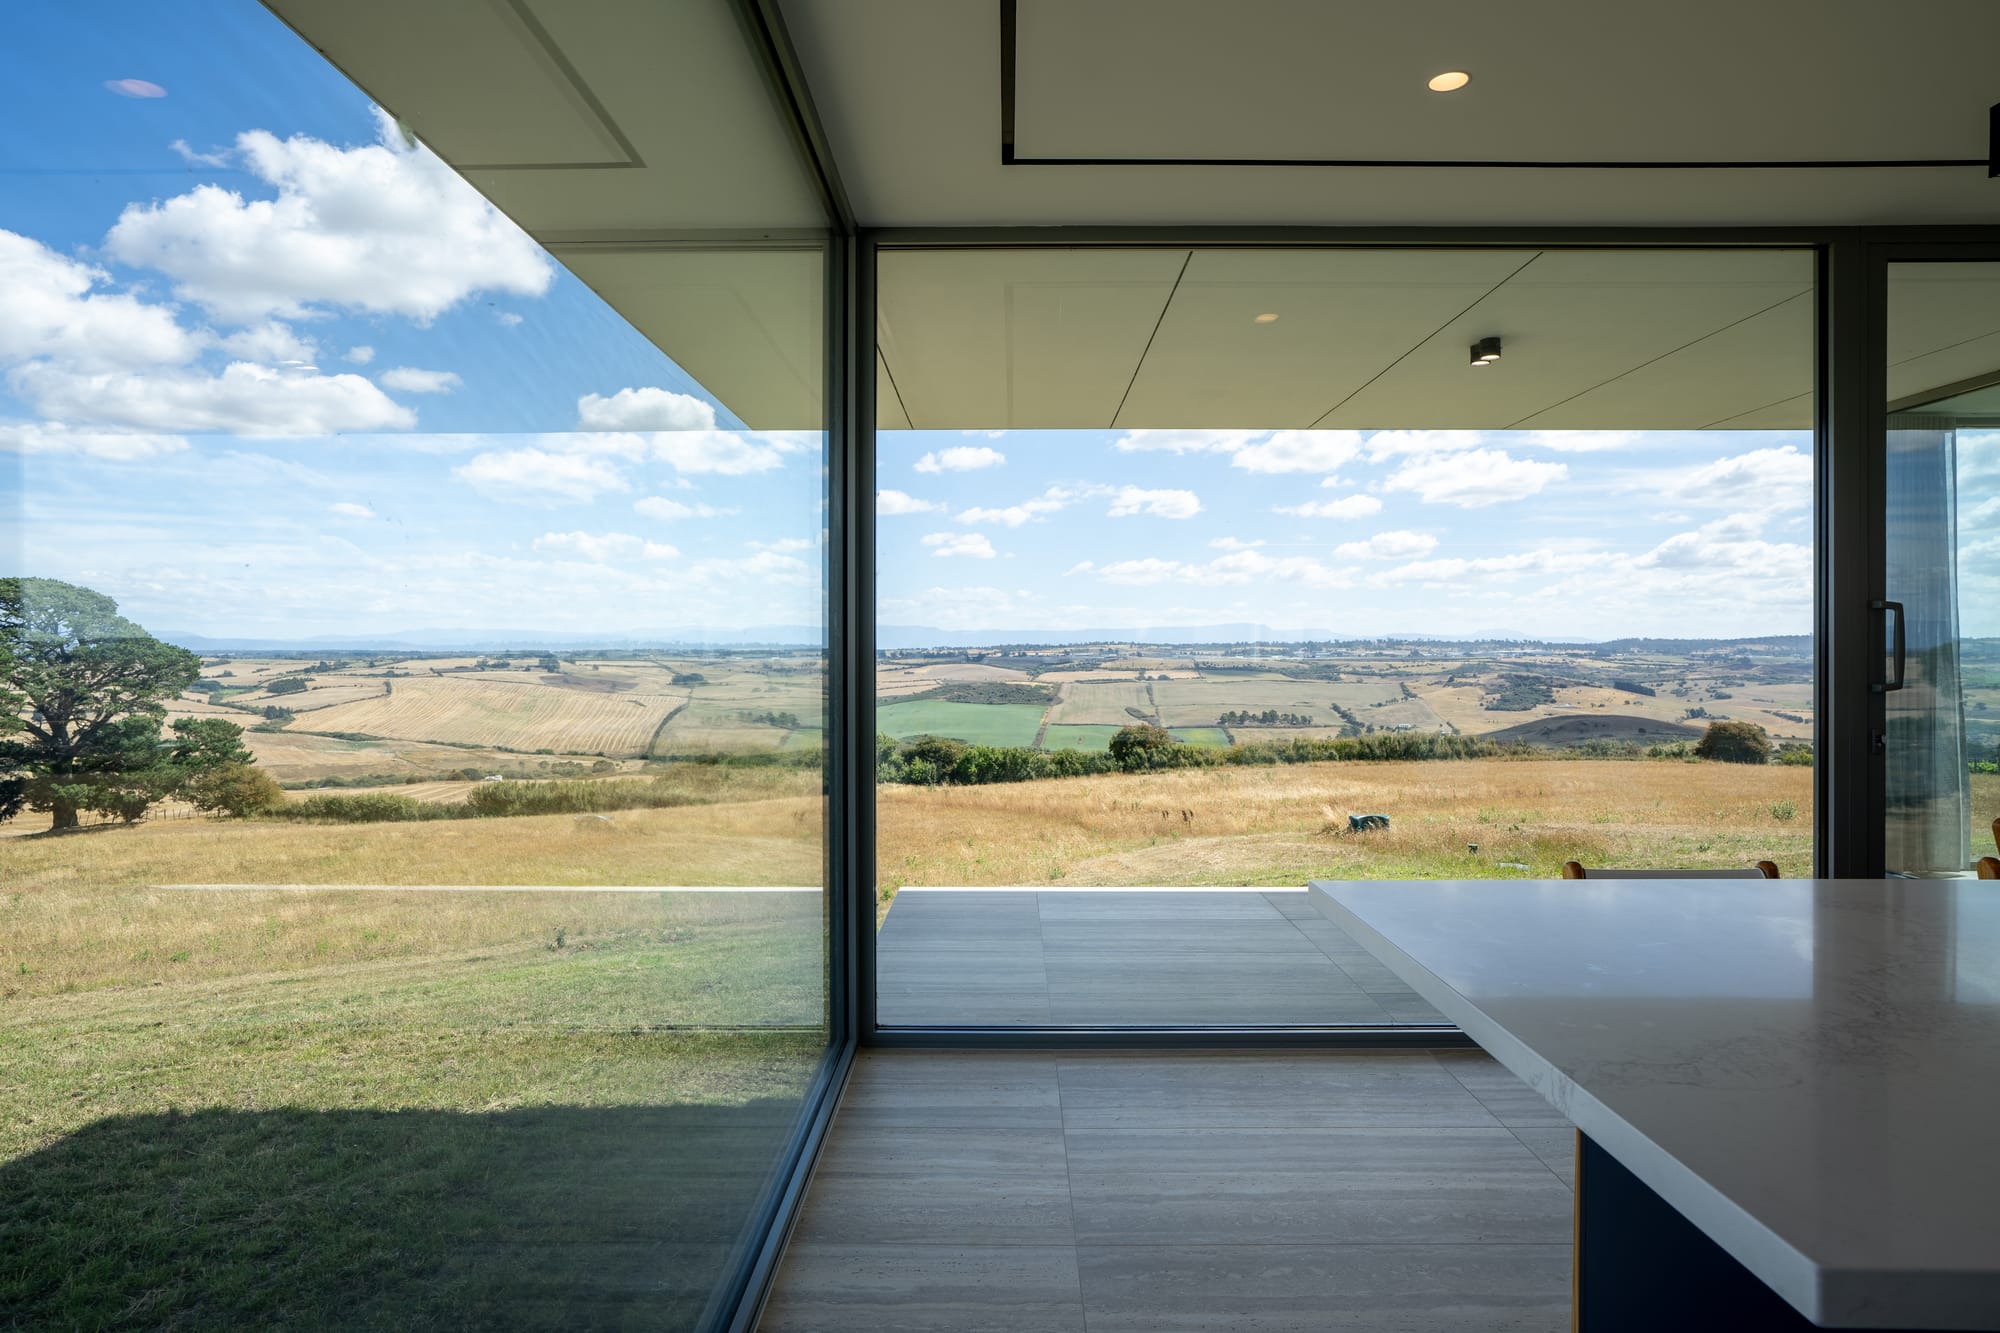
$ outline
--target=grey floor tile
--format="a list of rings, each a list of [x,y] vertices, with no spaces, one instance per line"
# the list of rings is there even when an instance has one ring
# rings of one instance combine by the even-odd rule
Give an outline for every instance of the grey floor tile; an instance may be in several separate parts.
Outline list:
[[[1517,1126],[1512,1129],[1513,1134],[1538,1157],[1565,1185],[1575,1190],[1576,1132],[1572,1126]]]
[[[925,1163],[912,1147],[903,1159],[906,1170],[878,1170],[855,1154],[839,1152],[822,1159],[793,1235],[807,1243],[921,1243],[967,1245],[1049,1245],[1073,1243],[1069,1181],[1061,1163],[1061,1135],[1042,1130],[1017,1133],[1054,1141],[1054,1167],[1040,1166],[1044,1153],[1000,1150],[989,1139],[1017,1132],[985,1129],[944,1131],[881,1127],[879,1134],[941,1136],[955,1141],[950,1149],[939,1148],[939,1160]],[[978,1135],[990,1141],[978,1150],[963,1142]]]
[[[1535,1091],[1482,1051],[1437,1052],[1439,1063],[1487,1107],[1501,1123],[1511,1127],[1544,1126],[1565,1126],[1570,1122]]]
[[[958,1330],[968,1333],[1080,1333],[1085,1328],[1073,1247],[794,1244],[788,1250],[759,1327],[767,1333],[851,1333]]]
[[[1288,1245],[1232,1247],[1176,1245],[1125,1247],[1080,1246],[1077,1255],[1091,1333],[1225,1329],[1259,1333],[1315,1333],[1319,1330],[1368,1330],[1372,1333],[1556,1333],[1570,1328],[1570,1248],[1566,1245]]]
[[[908,1050],[860,1052],[840,1108],[841,1122],[950,1128],[1060,1129],[1062,1124],[1055,1055],[1044,1053],[973,1052]]]
[[[1289,919],[1300,920],[1321,921],[1325,919],[1312,903],[1309,894],[1302,890],[1290,891],[1263,890],[1262,895],[1273,908]]]
[[[1571,1234],[1572,1194],[1511,1133],[1498,1129],[1293,1130],[1291,1155],[1278,1155],[1229,1131],[1185,1131],[1179,1154],[1157,1141],[1152,1164],[1133,1168],[1114,1151],[1088,1152],[1073,1133],[1070,1176],[1076,1235],[1079,1244],[1284,1244],[1308,1235],[1324,1243],[1560,1244]]]
[[[1048,951],[1095,951],[1108,949],[1181,950],[1197,953],[1307,954],[1323,956],[1313,943],[1289,923],[1274,914],[1267,920],[1226,919],[1208,922],[1165,922],[1045,921],[1042,927],[1042,944]]]
[[[1226,1126],[1301,1127],[1383,1126],[1498,1127],[1492,1115],[1427,1052],[1227,1055],[1183,1053],[1168,1055],[1065,1054],[1057,1059],[1065,1125],[1071,1130],[1140,1127],[1164,1129]]]
[[[1281,915],[1256,891],[1220,890],[1213,892],[1045,892],[1038,895],[1044,922],[1101,920],[1113,922],[1164,921],[1264,920]]]

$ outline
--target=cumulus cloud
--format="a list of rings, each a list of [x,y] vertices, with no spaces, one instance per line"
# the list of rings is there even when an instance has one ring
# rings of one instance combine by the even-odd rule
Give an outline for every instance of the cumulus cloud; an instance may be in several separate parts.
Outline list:
[[[801,448],[797,440],[778,434],[756,434],[715,431],[659,431],[649,436],[652,455],[683,473],[739,476],[769,471],[783,466],[783,455]]]
[[[672,546],[645,540],[630,534],[611,532],[596,534],[582,531],[544,533],[532,542],[533,549],[573,555],[598,563],[616,559],[668,559],[678,556],[679,552]]]
[[[58,422],[0,424],[0,449],[26,454],[71,455],[107,461],[125,462],[142,461],[186,450],[188,445],[185,439],[173,434],[76,431]]]
[[[1211,548],[1226,550],[1245,550],[1258,548],[1267,544],[1261,539],[1250,541],[1245,541],[1232,536],[1225,536],[1210,540],[1208,544]]]
[[[986,446],[956,446],[939,451],[927,452],[913,466],[917,472],[934,474],[949,471],[966,471],[977,470],[1004,464],[1005,456],[1000,452]]]
[[[1701,507],[1772,512],[1806,507],[1811,503],[1813,484],[1812,458],[1793,445],[1755,450],[1675,473],[1640,478],[1634,488],[1647,490],[1675,503]]]
[[[448,392],[462,386],[463,380],[455,372],[420,369],[409,367],[396,367],[380,373],[379,381],[384,387],[402,392],[431,394]]]
[[[219,340],[219,348],[232,357],[268,365],[308,366],[317,358],[318,346],[314,340],[300,336],[290,326],[278,321],[267,321],[235,332]]]
[[[356,345],[343,354],[343,359],[354,365],[366,365],[371,363],[376,353],[371,345]]]
[[[733,558],[717,557],[700,560],[688,569],[691,581],[702,583],[754,581],[761,588],[771,585],[804,586],[817,582],[819,570],[796,557],[774,550],[761,550],[747,557]]]
[[[274,199],[252,199],[211,184],[162,202],[128,205],[104,241],[108,254],[125,263],[154,268],[174,279],[177,296],[199,303],[221,319],[245,324],[274,314],[294,318],[331,306],[429,321],[479,291],[539,296],[553,281],[554,265],[535,243],[427,148],[406,146],[391,117],[377,110],[378,143],[345,149],[304,135],[282,139],[259,129],[238,135],[233,153],[244,169],[277,193]]]
[[[1259,473],[1333,472],[1357,456],[1361,448],[1360,432],[1343,430],[1314,431],[1286,430],[1274,433],[1266,439],[1234,450],[1231,460],[1232,466]]]
[[[1016,528],[1035,518],[1060,511],[1078,498],[1076,493],[1060,487],[1051,487],[1040,496],[1005,508],[985,507],[970,507],[957,514],[957,522],[973,524],[990,523]]]
[[[1372,432],[1367,438],[1365,448],[1367,456],[1372,462],[1409,455],[1458,452],[1479,447],[1485,439],[1481,432],[1465,430],[1388,430]]]
[[[940,557],[966,557],[982,559],[993,559],[997,553],[986,535],[979,533],[955,533],[941,532],[926,535],[921,539],[924,546],[930,548],[933,554]]]
[[[624,387],[609,397],[589,393],[578,400],[578,426],[587,431],[702,431],[715,429],[717,421],[714,405],[693,396],[657,387]]]
[[[1336,547],[1334,554],[1340,559],[1404,559],[1427,554],[1436,548],[1438,539],[1428,534],[1402,530],[1392,530],[1375,534],[1364,540],[1344,543]]]
[[[1098,572],[1101,579],[1109,583],[1129,585],[1146,585],[1166,582],[1180,576],[1191,567],[1180,562],[1155,558],[1145,558],[1112,562],[1101,567]]]
[[[813,539],[798,537],[779,539],[775,541],[767,542],[752,540],[746,544],[757,550],[782,553],[798,552],[814,549],[819,543]]]
[[[878,490],[877,503],[877,513],[881,516],[894,516],[943,511],[947,507],[940,502],[926,501],[893,489]]]
[[[294,437],[374,430],[408,430],[417,423],[413,412],[390,399],[371,381],[354,374],[288,373],[244,361],[230,362],[218,376],[195,370],[81,372],[38,361],[18,368],[8,377],[16,392],[48,417],[70,422],[188,433],[224,433],[263,437]]]
[[[578,454],[553,452],[535,448],[480,453],[452,473],[490,498],[529,502],[586,502],[604,492],[628,490],[630,485],[617,469],[601,459]]]
[[[375,517],[374,511],[365,505],[352,502],[336,502],[328,506],[329,512],[344,517],[367,520]]]
[[[1598,452],[1619,450],[1641,442],[1645,434],[1635,431],[1594,430],[1537,430],[1520,433],[1516,438],[1525,444],[1557,452]]]
[[[197,356],[200,341],[177,323],[171,311],[125,294],[95,290],[111,281],[106,271],[66,258],[31,238],[0,229],[0,363],[57,357],[67,366],[91,369],[183,364]]]
[[[641,498],[633,504],[634,510],[644,516],[664,521],[713,518],[735,513],[734,509],[719,508],[703,503],[688,504],[659,496]]]
[[[183,139],[175,139],[169,143],[169,149],[190,166],[222,167],[229,163],[231,154],[225,149],[203,152],[195,150]]]
[[[1357,494],[1334,500],[1319,502],[1306,502],[1296,505],[1274,507],[1272,512],[1294,516],[1339,519],[1355,519],[1368,517],[1380,512],[1383,506],[1379,499],[1371,495]]]
[[[1113,447],[1120,452],[1169,452],[1177,455],[1198,452],[1232,452],[1243,447],[1262,432],[1244,431],[1162,429],[1140,429],[1130,431],[1114,442]]]
[[[1446,455],[1416,455],[1403,464],[1383,484],[1386,490],[1414,492],[1426,503],[1444,503],[1470,509],[1528,498],[1569,475],[1566,464],[1515,459],[1503,450],[1481,449]]]
[[[1143,489],[1133,486],[1125,486],[1114,492],[1107,516],[1116,517],[1145,514],[1172,519],[1188,519],[1202,511],[1202,504],[1194,492],[1182,489]]]

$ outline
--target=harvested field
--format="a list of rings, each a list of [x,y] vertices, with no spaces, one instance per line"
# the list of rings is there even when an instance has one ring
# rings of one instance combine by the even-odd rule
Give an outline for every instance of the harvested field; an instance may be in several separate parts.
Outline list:
[[[500,682],[475,675],[463,678],[397,680],[392,694],[319,710],[295,727],[317,731],[353,732],[386,737],[616,755],[644,755],[661,723],[686,695],[605,694],[552,688],[528,682]]]
[[[1059,702],[1050,710],[1049,717],[1053,725],[1125,726],[1138,721],[1128,709],[1137,709],[1141,715],[1149,718],[1154,710],[1145,685],[1137,683],[1096,683],[1086,681],[1063,685]]]

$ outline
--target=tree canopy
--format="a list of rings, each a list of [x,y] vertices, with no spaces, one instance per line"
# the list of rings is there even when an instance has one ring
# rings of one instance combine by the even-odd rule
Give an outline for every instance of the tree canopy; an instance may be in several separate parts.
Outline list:
[[[1771,752],[1770,742],[1763,728],[1747,721],[1712,721],[1695,747],[1695,754],[1701,758],[1725,762],[1760,764],[1768,762]]]
[[[158,640],[119,613],[115,600],[93,590],[47,578],[0,578],[0,774],[0,819],[11,818],[24,808],[52,813],[52,830],[75,828],[84,810],[136,819],[156,800],[179,791],[194,775],[252,758],[240,745],[241,728],[223,719],[181,719],[171,741],[161,736],[167,703],[200,678],[200,660],[194,653]]]

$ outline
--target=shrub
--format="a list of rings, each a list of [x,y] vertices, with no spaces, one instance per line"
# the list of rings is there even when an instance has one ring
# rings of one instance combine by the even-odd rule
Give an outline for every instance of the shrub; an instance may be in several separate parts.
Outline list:
[[[184,791],[187,800],[198,810],[243,818],[283,805],[286,799],[282,788],[268,772],[247,763],[229,763],[201,772],[189,781]]]
[[[1752,723],[1741,721],[1718,721],[1710,723],[1696,746],[1695,753],[1700,758],[1722,762],[1760,764],[1768,762],[1771,754],[1769,739],[1762,728]]]
[[[1812,767],[1815,761],[1814,751],[1810,745],[1794,742],[1787,742],[1780,747],[1773,757],[1773,762],[1782,765]]]
[[[1110,754],[1126,771],[1135,771],[1156,766],[1150,761],[1150,752],[1172,746],[1173,742],[1170,733],[1161,727],[1147,723],[1122,727],[1110,740],[1108,748]]]

